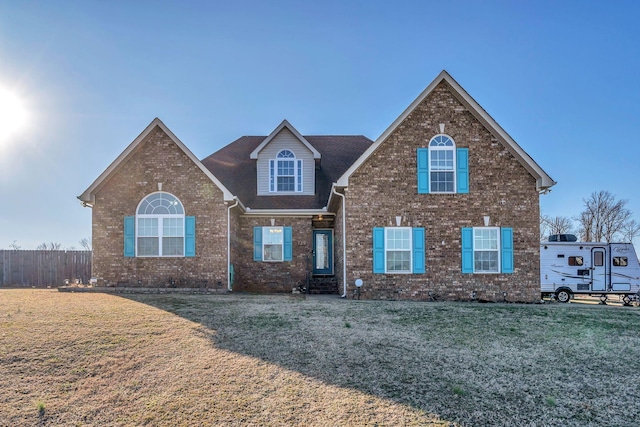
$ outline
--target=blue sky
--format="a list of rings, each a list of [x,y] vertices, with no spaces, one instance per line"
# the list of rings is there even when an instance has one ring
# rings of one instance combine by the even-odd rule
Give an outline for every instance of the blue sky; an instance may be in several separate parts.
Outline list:
[[[607,190],[624,200],[640,223],[640,198],[638,174],[640,127],[640,6],[635,1],[325,1],[12,1],[0,0],[0,85],[20,96],[29,114],[28,125],[0,144],[0,248],[7,248],[14,241],[24,249],[32,249],[42,242],[60,242],[64,248],[79,247],[79,239],[91,236],[91,211],[76,199],[154,118],[158,117],[201,159],[243,135],[268,135],[285,117],[303,134],[363,134],[375,140],[444,68],[558,182],[551,193],[540,198],[544,215],[577,216],[583,200],[596,190]]]

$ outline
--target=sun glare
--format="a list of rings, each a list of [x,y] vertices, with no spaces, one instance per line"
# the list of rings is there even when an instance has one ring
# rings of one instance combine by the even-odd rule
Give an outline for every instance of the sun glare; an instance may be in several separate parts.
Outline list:
[[[27,119],[27,114],[22,102],[15,94],[1,87],[0,88],[0,142],[7,139],[25,126]]]

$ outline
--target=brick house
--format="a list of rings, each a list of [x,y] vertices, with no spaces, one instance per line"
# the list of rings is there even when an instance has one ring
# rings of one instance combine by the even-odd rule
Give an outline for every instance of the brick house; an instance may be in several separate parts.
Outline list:
[[[93,247],[93,275],[101,286],[196,287],[257,292],[289,292],[300,284],[350,297],[381,299],[425,299],[538,301],[540,295],[539,272],[539,196],[556,183],[444,70],[408,107],[375,142],[363,136],[302,136],[286,119],[267,136],[244,136],[200,161],[159,119],[155,119],[80,197],[83,205],[92,207]]]

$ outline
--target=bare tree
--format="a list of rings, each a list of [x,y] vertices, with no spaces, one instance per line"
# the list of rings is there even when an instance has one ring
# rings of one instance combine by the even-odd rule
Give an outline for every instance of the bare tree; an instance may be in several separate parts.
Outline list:
[[[20,250],[21,248],[21,246],[17,244],[17,240],[14,240],[9,246],[10,249],[15,250]]]
[[[598,192],[593,192],[588,199],[583,199],[584,203],[584,209],[576,219],[579,224],[579,232],[580,236],[583,241],[609,242],[613,241],[616,236],[622,233],[623,226],[630,220],[631,213],[626,207],[627,200],[616,200],[615,196],[607,191],[600,191]]]
[[[50,251],[56,250],[60,250],[63,244],[54,242],[46,243],[48,242],[43,242],[36,247],[37,250],[52,250]]]
[[[82,238],[79,242],[80,246],[85,250],[90,251],[92,250],[92,244],[90,239],[85,237],[86,238]]]
[[[632,220],[627,221],[622,228],[621,233],[625,242],[632,242],[634,238],[640,236],[640,225],[634,219],[630,219]]]
[[[541,241],[545,240],[550,235],[571,233],[573,228],[573,222],[571,218],[563,216],[557,216],[553,217],[542,215],[540,219],[541,231]]]

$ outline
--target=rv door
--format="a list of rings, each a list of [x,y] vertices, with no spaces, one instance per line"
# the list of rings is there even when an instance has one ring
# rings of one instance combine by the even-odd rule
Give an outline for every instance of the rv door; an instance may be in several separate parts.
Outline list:
[[[591,270],[592,274],[591,278],[592,280],[592,291],[606,291],[606,271],[605,252],[604,248],[592,248],[592,266]]]

